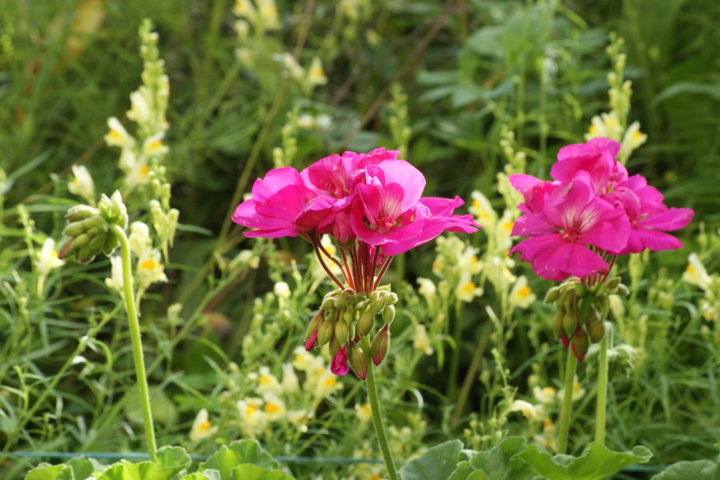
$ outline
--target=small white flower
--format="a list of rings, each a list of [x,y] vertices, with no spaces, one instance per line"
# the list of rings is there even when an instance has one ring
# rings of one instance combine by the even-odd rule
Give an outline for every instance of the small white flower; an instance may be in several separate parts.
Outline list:
[[[110,288],[115,289],[123,297],[123,286],[122,265],[122,261],[121,257],[116,255],[110,258],[111,264],[111,277],[105,279],[105,284]]]
[[[552,404],[555,400],[557,391],[553,386],[549,386],[542,388],[537,386],[533,388],[533,394],[536,400],[543,404]]]
[[[526,276],[520,276],[513,286],[513,287],[510,293],[509,301],[511,306],[522,308],[527,308],[536,300],[536,296],[528,285]]]
[[[213,426],[209,420],[208,411],[203,408],[198,413],[193,423],[189,437],[192,442],[197,442],[214,434],[217,430],[217,428]]]
[[[257,5],[259,14],[258,16],[263,28],[270,30],[278,30],[281,26],[279,19],[278,10],[274,1],[275,0],[257,0]]]
[[[130,94],[131,108],[126,114],[128,118],[141,125],[147,124],[150,120],[151,113],[147,98],[150,93],[147,88],[143,86],[136,91]]]
[[[303,114],[298,117],[298,126],[303,129],[308,130],[314,129],[316,125],[316,120],[314,116],[309,114]]]
[[[72,193],[81,197],[93,206],[95,203],[95,188],[93,179],[86,167],[82,165],[72,165],[73,178],[68,185],[68,190]]]
[[[255,18],[256,11],[254,6],[250,0],[235,0],[233,7],[233,11],[234,15],[251,19],[251,18]]]
[[[372,411],[370,403],[366,403],[361,405],[356,403],[355,407],[356,415],[361,422],[364,423],[372,419]]]
[[[537,420],[541,416],[542,408],[541,406],[537,406],[523,400],[515,400],[511,406],[509,411],[514,412],[518,411],[522,413],[525,417],[531,420]]]
[[[468,209],[468,210],[476,219],[478,223],[482,224],[484,228],[488,229],[488,228],[492,229],[497,222],[497,214],[492,206],[486,196],[479,191],[476,190],[471,193],[472,202]]]
[[[323,85],[327,83],[327,78],[320,59],[316,56],[312,61],[310,68],[308,70],[306,79],[307,83],[311,88],[319,85]]]
[[[267,417],[269,421],[276,421],[280,420],[284,418],[286,414],[286,408],[284,402],[275,394],[270,392],[266,392],[263,396],[265,403],[263,407],[263,410]]]
[[[304,71],[295,58],[292,54],[288,53],[279,53],[273,55],[273,59],[274,59],[283,65],[284,69],[290,77],[298,81],[302,81],[305,75]]]
[[[273,289],[275,295],[279,298],[285,300],[290,298],[291,292],[289,286],[286,282],[276,282]]]
[[[457,297],[460,301],[468,303],[473,301],[474,298],[482,295],[484,290],[472,281],[466,276],[461,279],[457,287],[456,293]]]
[[[148,288],[151,284],[161,282],[167,282],[168,280],[164,272],[164,267],[160,260],[162,259],[159,251],[152,249],[154,250],[145,251],[142,256],[138,258],[137,268],[137,272],[139,280],[139,287],[142,289]]]
[[[296,370],[308,373],[319,370],[324,371],[324,363],[321,357],[316,356],[306,351],[304,347],[298,345],[293,352],[293,366]]]
[[[145,139],[143,146],[143,154],[147,157],[158,157],[166,154],[169,150],[167,146],[163,142],[164,133],[159,133],[149,137]]]
[[[138,257],[143,256],[144,253],[151,248],[152,242],[150,236],[149,227],[144,222],[136,221],[131,224],[131,232],[128,238],[131,251]]]
[[[280,383],[277,378],[272,374],[267,366],[260,366],[258,374],[258,385],[256,389],[257,392],[262,394],[268,392],[279,394],[282,390]]]
[[[291,364],[286,363],[282,365],[283,373],[281,385],[282,389],[285,393],[290,393],[295,392],[299,390],[299,383],[298,378]]]
[[[682,280],[698,287],[705,291],[707,291],[709,287],[711,279],[707,272],[705,267],[697,254],[693,252],[688,256],[688,264],[685,271],[682,276]]]
[[[434,351],[429,338],[426,327],[421,324],[416,324],[415,327],[414,343],[414,347],[426,355],[432,355]]]
[[[332,123],[332,119],[330,115],[325,114],[321,114],[316,117],[316,124],[318,129],[323,130],[327,130],[331,127]]]
[[[37,258],[35,264],[36,269],[38,274],[42,276],[46,276],[54,269],[58,268],[64,264],[64,261],[58,257],[58,253],[55,249],[55,241],[51,238],[46,238],[43,243],[41,250],[37,254]]]
[[[126,130],[116,117],[111,117],[106,121],[109,129],[108,132],[105,136],[104,139],[107,145],[125,148],[132,146],[134,139]]]
[[[267,423],[267,417],[264,411],[261,407],[263,403],[261,399],[252,397],[254,398],[246,398],[237,402],[237,406],[241,424],[244,430],[248,435],[253,437],[260,433],[264,430]]]

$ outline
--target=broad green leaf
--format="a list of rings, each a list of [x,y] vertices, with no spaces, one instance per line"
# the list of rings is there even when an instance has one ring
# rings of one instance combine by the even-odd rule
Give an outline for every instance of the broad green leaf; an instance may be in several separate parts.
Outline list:
[[[93,475],[94,473],[103,467],[91,460],[81,457],[77,457],[69,460],[66,464],[72,469],[74,476],[74,480],[84,480]]]
[[[672,465],[662,472],[652,477],[652,480],[684,480],[688,479],[697,480],[717,480],[720,476],[720,462],[707,460],[699,460],[697,461],[682,461]]]
[[[291,477],[278,470],[270,470],[251,464],[244,464],[236,466],[233,470],[233,480],[293,480]]]
[[[278,463],[270,454],[260,447],[257,441],[246,439],[223,446],[200,465],[200,470],[209,469],[217,469],[220,473],[222,480],[233,480],[232,471],[237,465],[246,463],[256,465],[263,468],[274,469],[278,467]]]
[[[175,471],[177,473],[187,468],[191,465],[192,461],[183,447],[163,447],[157,451],[157,459],[156,464],[159,469],[166,469]]]
[[[42,464],[29,471],[24,480],[74,480],[71,467],[65,464],[53,465]]]
[[[220,472],[214,469],[208,469],[201,472],[197,472],[183,476],[180,480],[221,480]]]
[[[470,460],[460,463],[448,480],[523,480],[532,478],[535,474],[526,461],[516,456],[520,453],[524,452],[527,448],[525,440],[519,437],[510,437],[503,440],[488,451],[476,453]]]
[[[540,451],[536,445],[529,446],[527,450],[517,456],[528,462],[536,473],[552,480],[601,480],[611,476],[630,465],[647,462],[651,458],[652,454],[647,448],[640,446],[635,447],[631,452],[615,452],[596,442],[592,442],[584,451],[580,457],[574,457],[566,455],[557,455],[553,457],[549,452]]]
[[[458,440],[452,440],[433,447],[428,450],[421,456],[410,461],[401,468],[399,475],[402,480],[436,480],[449,478],[452,473],[456,468],[459,460],[462,447],[462,442]]]
[[[169,480],[174,478],[191,464],[191,461],[185,450],[179,447],[163,447],[157,453],[158,458],[157,463],[149,461],[137,463],[131,463],[124,460],[110,466],[97,480]]]

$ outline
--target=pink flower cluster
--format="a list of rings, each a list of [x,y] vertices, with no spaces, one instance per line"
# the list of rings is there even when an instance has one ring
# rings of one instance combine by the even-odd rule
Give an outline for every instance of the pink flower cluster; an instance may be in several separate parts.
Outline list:
[[[309,350],[328,344],[332,358],[331,371],[338,375],[345,375],[351,366],[360,379],[365,379],[368,359],[378,366],[388,352],[390,341],[390,325],[395,316],[394,303],[398,297],[377,289],[394,256],[431,240],[445,231],[472,233],[479,227],[471,215],[453,215],[454,210],[464,203],[459,197],[451,198],[421,197],[426,182],[421,172],[406,161],[397,159],[398,153],[380,148],[367,153],[347,152],[321,159],[300,172],[290,167],[273,169],[253,184],[251,198],[237,206],[232,217],[234,222],[253,229],[244,233],[248,237],[269,237],[300,236],[311,242],[320,264],[339,288],[326,296],[320,309],[308,326],[305,347]],[[320,240],[321,234],[330,234],[336,241],[340,257],[329,253]],[[381,317],[383,325],[375,334],[369,349],[360,347],[361,339],[371,338],[377,315]],[[327,265],[332,261],[340,270],[343,280],[339,279]]]
[[[509,253],[519,252],[522,260],[530,262],[534,271],[543,278],[556,281],[563,280],[570,276],[584,278],[594,275],[606,275],[617,255],[640,252],[646,249],[655,251],[682,248],[682,243],[667,232],[682,228],[691,221],[694,212],[688,208],[668,208],[663,201],[663,195],[640,175],[629,176],[627,170],[616,159],[620,143],[604,138],[595,138],[586,143],[569,145],[561,148],[550,173],[554,181],[545,181],[525,174],[511,175],[510,180],[513,187],[523,195],[525,201],[519,207],[523,214],[514,225],[512,235],[529,237],[516,245]]]
[[[453,215],[453,211],[464,202],[458,197],[448,198],[421,197],[426,182],[422,173],[406,161],[397,159],[398,153],[380,148],[367,153],[346,152],[321,159],[300,172],[291,167],[273,169],[262,179],[257,179],[252,188],[252,197],[238,205],[232,217],[234,222],[254,230],[244,232],[247,237],[267,237],[302,236],[312,241],[319,234],[330,234],[342,244],[358,240],[372,247],[379,247],[384,256],[397,255],[431,240],[444,231],[475,232],[478,226],[470,215]]]

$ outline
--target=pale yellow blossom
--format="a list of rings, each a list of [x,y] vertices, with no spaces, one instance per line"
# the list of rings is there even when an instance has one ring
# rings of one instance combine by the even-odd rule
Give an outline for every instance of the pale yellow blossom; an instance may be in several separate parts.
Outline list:
[[[193,423],[189,437],[192,442],[197,442],[212,435],[217,431],[217,427],[214,427],[209,420],[208,411],[203,408],[198,413]]]

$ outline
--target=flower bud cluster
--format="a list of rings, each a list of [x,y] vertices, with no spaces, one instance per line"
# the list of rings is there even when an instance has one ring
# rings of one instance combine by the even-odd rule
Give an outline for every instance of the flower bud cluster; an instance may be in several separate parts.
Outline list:
[[[553,318],[552,327],[556,337],[562,342],[565,347],[570,346],[577,359],[583,361],[587,353],[590,343],[599,343],[605,333],[604,320],[609,310],[609,295],[628,295],[629,291],[627,287],[621,283],[619,277],[614,277],[597,285],[589,287],[576,279],[570,280],[549,290],[545,299],[545,303],[555,303],[557,311]]]
[[[128,223],[128,213],[118,190],[110,197],[102,195],[97,208],[86,205],[78,205],[69,209],[65,217],[68,223],[64,230],[60,257],[70,256],[82,263],[86,263],[92,261],[98,253],[109,255],[120,245],[117,238],[110,230],[114,224],[125,230]]]
[[[356,292],[349,288],[343,290],[337,289],[325,295],[320,309],[313,317],[307,329],[305,340],[306,351],[328,345],[332,359],[331,370],[335,375],[344,375],[351,368],[359,378],[364,379],[367,374],[367,361],[368,355],[375,365],[379,365],[388,353],[390,345],[390,327],[395,317],[395,305],[398,300],[397,295],[389,290],[379,289],[369,294],[365,292]],[[370,351],[365,351],[359,343],[363,337],[372,335],[376,324],[380,326],[370,342]]]

